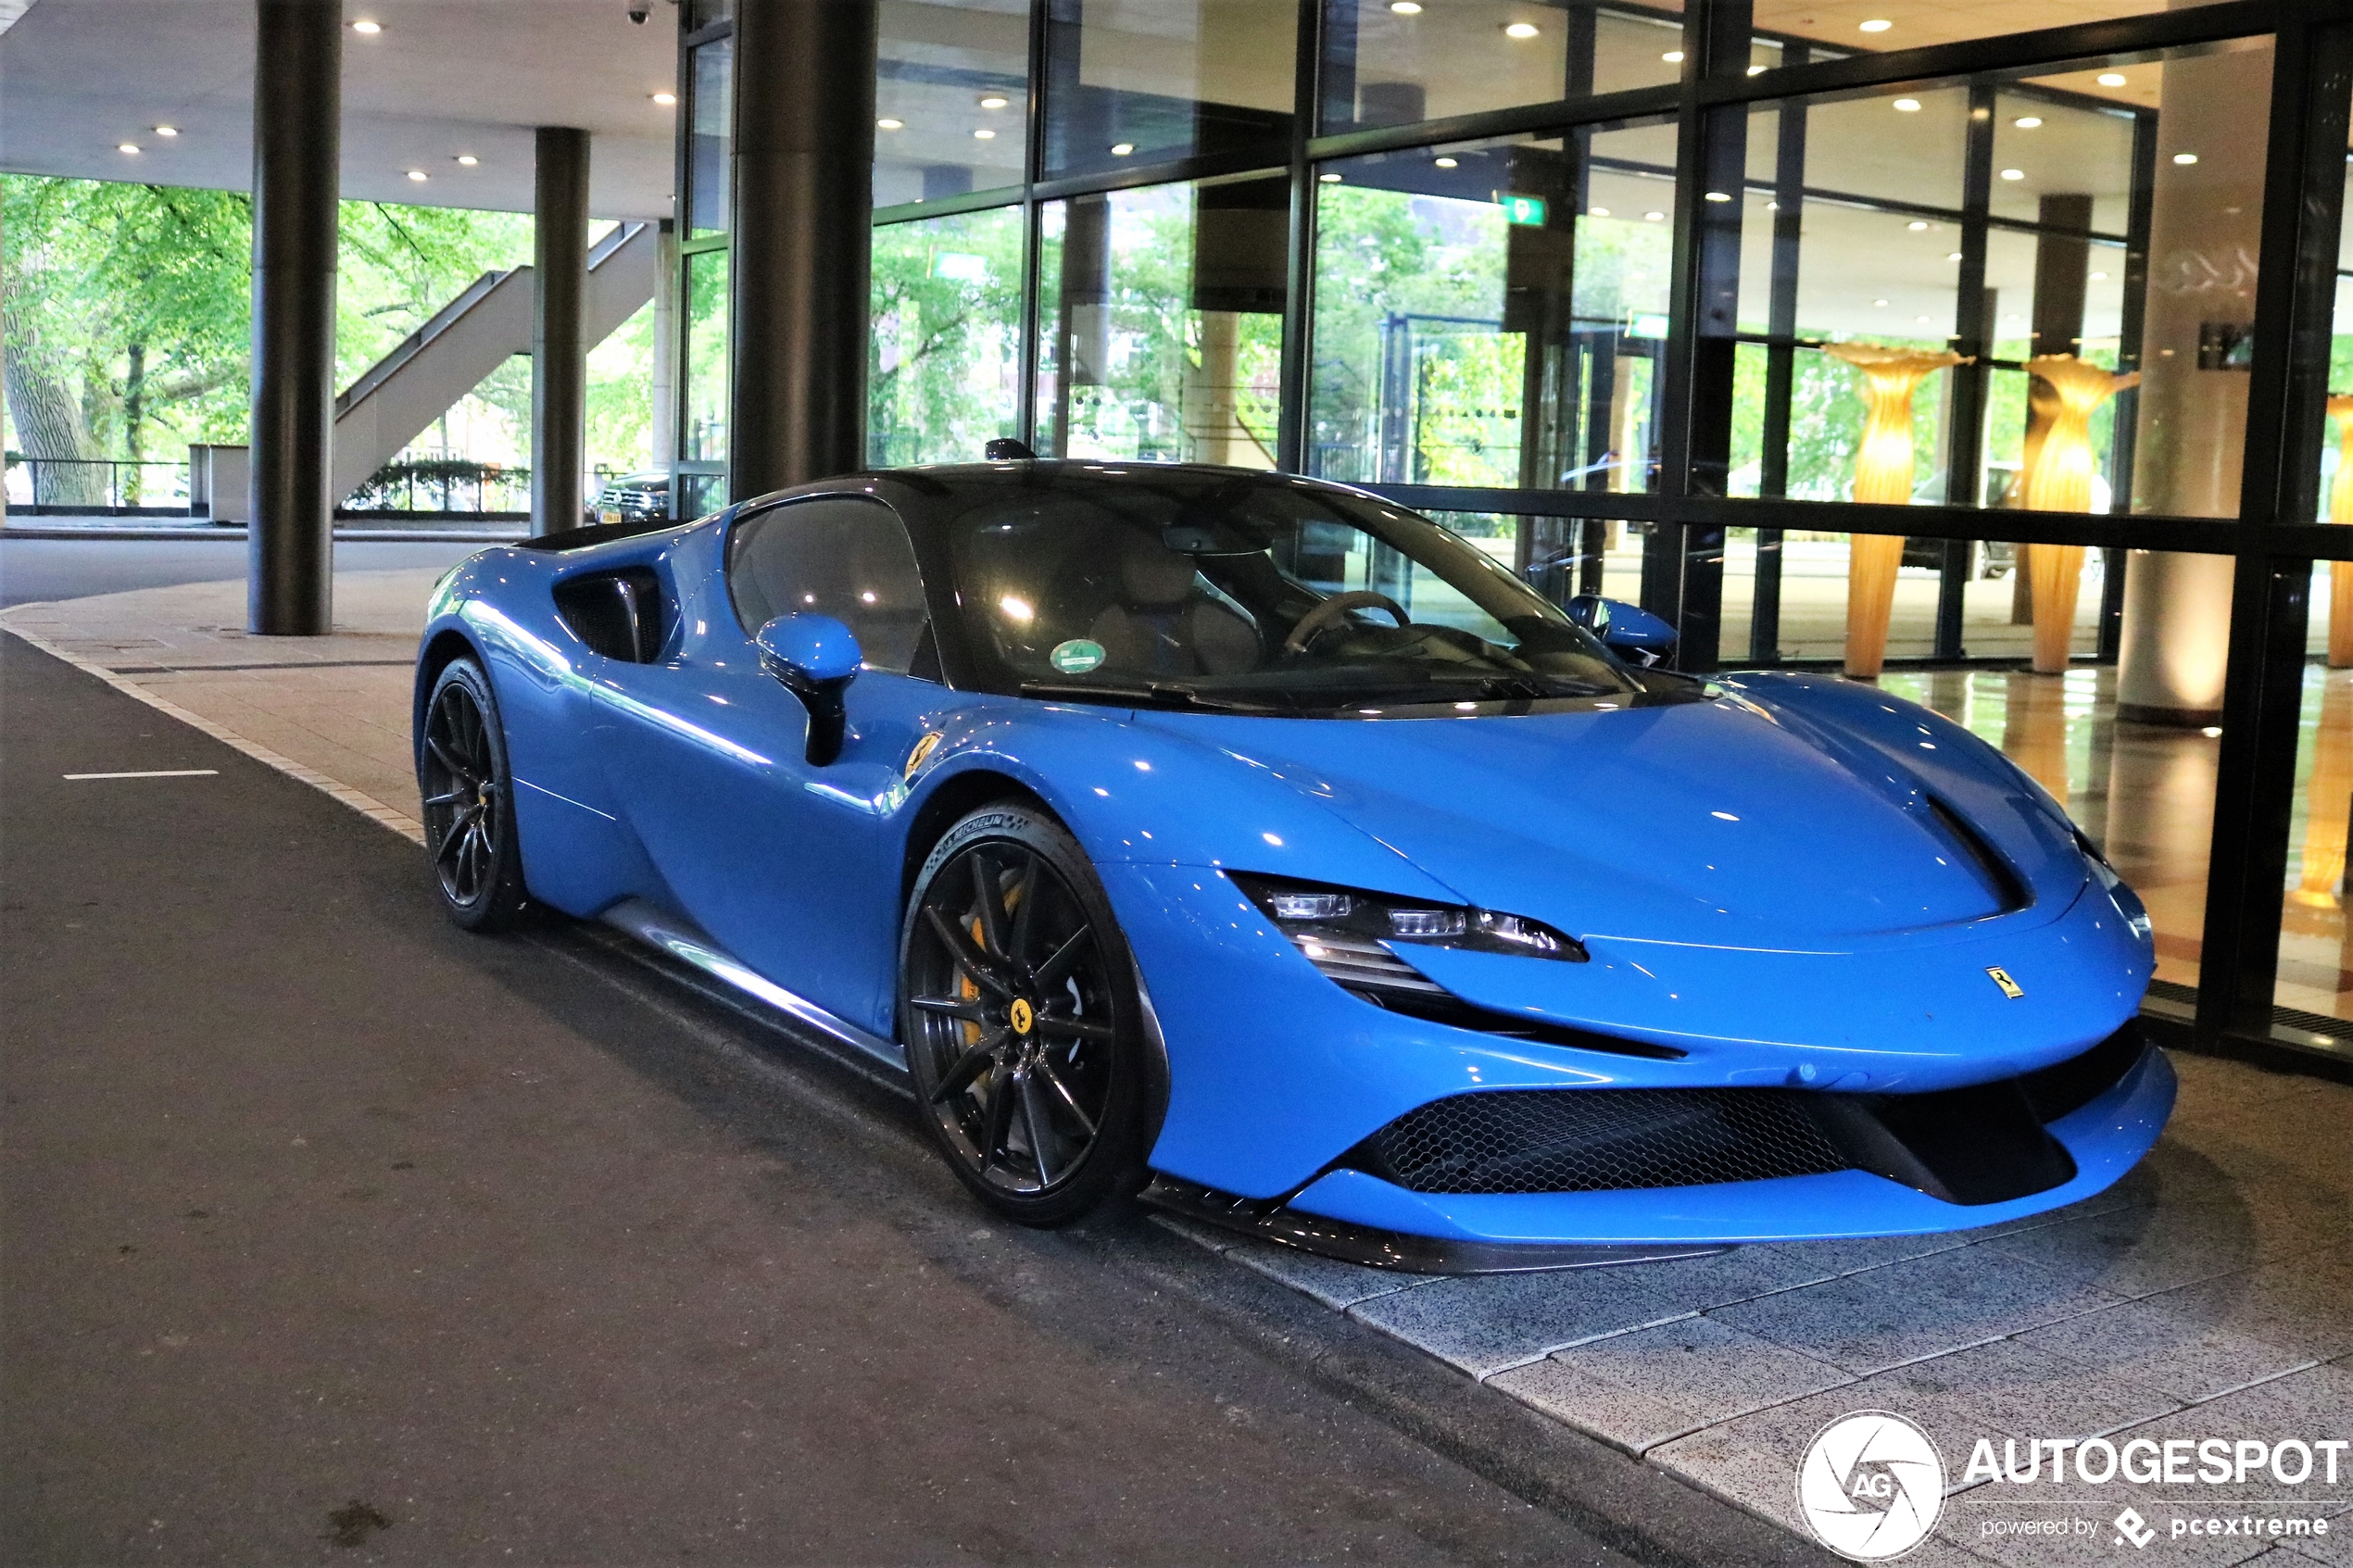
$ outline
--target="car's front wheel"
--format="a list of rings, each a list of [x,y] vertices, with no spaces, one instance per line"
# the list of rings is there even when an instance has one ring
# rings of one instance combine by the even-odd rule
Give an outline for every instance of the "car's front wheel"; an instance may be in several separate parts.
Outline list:
[[[960,821],[934,847],[915,879],[903,922],[900,945],[900,1025],[924,1123],[961,1180],[989,1207],[1013,1222],[1034,1225],[1063,1224],[1139,1187],[1144,1179],[1142,1022],[1130,960],[1102,888],[1075,839],[1038,811],[1010,804],[984,808]]]

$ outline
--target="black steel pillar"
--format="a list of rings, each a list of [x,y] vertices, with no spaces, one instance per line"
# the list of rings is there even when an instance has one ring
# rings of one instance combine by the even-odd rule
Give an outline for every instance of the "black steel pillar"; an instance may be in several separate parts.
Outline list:
[[[590,145],[586,130],[539,126],[535,138],[535,307],[533,338],[532,532],[538,535],[577,527],[583,523],[585,399],[585,331]]]
[[[258,0],[255,88],[248,631],[262,635],[321,635],[332,629],[333,552],[330,474],[333,425],[342,17],[335,0]]]
[[[730,401],[730,495],[736,499],[864,466],[877,17],[875,0],[737,0],[735,12],[730,274],[733,345]]]

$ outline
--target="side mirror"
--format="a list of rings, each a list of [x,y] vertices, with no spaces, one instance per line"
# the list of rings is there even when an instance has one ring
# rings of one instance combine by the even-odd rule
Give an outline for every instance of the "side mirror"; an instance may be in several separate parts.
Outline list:
[[[762,669],[800,699],[811,715],[805,754],[812,766],[826,767],[840,756],[846,727],[843,695],[859,671],[862,656],[854,633],[838,620],[812,612],[781,616],[768,621],[755,636]]]
[[[1612,652],[1639,668],[1654,667],[1671,656],[1680,638],[1674,627],[1661,618],[1628,602],[1583,594],[1570,600],[1565,609],[1572,621],[1594,633]]]

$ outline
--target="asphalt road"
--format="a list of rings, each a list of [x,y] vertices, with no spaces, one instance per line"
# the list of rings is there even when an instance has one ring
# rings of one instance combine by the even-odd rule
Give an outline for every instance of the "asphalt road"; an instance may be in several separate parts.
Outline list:
[[[242,538],[174,540],[89,539],[31,539],[0,537],[0,607],[137,589],[244,577],[246,568],[246,547]],[[472,544],[396,541],[339,541],[335,547],[336,569],[344,571],[450,565],[481,546]]]
[[[443,922],[409,842],[81,673],[0,635],[0,1559],[9,1562],[1814,1562],[1793,1540],[1125,1212],[1091,1228],[1043,1236],[990,1223],[918,1142],[894,1093],[574,925],[474,939]],[[66,782],[67,772],[217,769],[211,777]]]

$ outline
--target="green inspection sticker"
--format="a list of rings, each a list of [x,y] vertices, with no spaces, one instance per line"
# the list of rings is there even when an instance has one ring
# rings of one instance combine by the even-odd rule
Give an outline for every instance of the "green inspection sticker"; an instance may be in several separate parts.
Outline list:
[[[1059,644],[1051,652],[1050,660],[1055,670],[1065,674],[1088,673],[1097,669],[1105,661],[1106,650],[1099,643],[1087,639],[1073,639]]]

